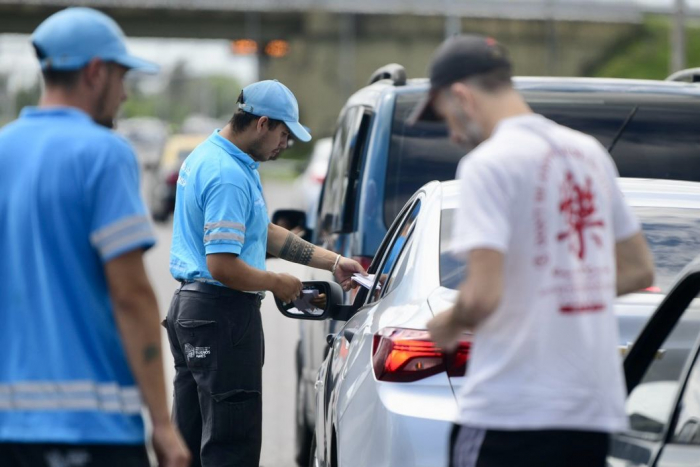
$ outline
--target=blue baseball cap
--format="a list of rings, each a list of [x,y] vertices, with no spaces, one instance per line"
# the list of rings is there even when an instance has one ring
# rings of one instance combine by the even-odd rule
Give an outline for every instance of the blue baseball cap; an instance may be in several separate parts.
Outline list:
[[[312,137],[305,127],[299,123],[299,112],[297,100],[291,91],[284,85],[276,80],[264,80],[246,86],[242,92],[242,102],[238,103],[238,108],[249,113],[260,117],[265,116],[271,119],[280,120],[285,123],[296,139],[305,142],[311,141]]]
[[[92,58],[99,58],[108,62],[113,62],[128,68],[150,73],[158,72],[158,65],[136,57],[128,53],[125,42],[125,35],[116,22],[105,14],[90,8],[74,7],[62,10],[52,15],[42,22],[33,33],[31,40],[37,52],[42,70],[60,70],[68,71],[82,69]]]

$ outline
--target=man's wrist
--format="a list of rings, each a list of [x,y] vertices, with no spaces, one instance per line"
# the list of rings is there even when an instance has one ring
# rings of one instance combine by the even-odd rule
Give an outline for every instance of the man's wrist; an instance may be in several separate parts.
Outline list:
[[[268,271],[267,272],[268,277],[268,281],[269,287],[268,285],[267,290],[273,293],[277,288],[280,278],[278,274],[274,272]]]
[[[455,326],[466,327],[470,327],[471,324],[468,313],[460,302],[458,301],[453,308],[451,313],[450,320]]]
[[[330,272],[334,275],[336,271],[340,261],[342,257],[340,254],[337,254],[337,255],[332,266],[331,265]]]
[[[151,422],[154,428],[164,426],[171,424],[171,419],[167,411],[161,414],[155,415],[151,412]]]

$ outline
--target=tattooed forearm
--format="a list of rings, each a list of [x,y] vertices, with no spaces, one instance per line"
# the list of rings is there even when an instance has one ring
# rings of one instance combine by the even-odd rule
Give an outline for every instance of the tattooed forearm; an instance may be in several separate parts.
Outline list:
[[[278,257],[282,259],[304,265],[308,265],[311,261],[315,248],[315,246],[292,233],[289,233],[282,249]]]
[[[149,344],[143,351],[144,363],[149,363],[155,359],[160,358],[160,351],[159,347],[155,344]]]

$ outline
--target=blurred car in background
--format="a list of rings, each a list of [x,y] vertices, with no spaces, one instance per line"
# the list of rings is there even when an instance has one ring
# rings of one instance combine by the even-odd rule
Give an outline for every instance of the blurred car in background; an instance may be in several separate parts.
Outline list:
[[[310,156],[308,165],[303,173],[294,181],[294,190],[301,195],[304,210],[306,214],[306,228],[313,229],[316,224],[316,215],[318,208],[318,204],[323,184],[325,180],[328,169],[332,145],[332,138],[327,137],[320,139],[314,144],[312,152]]]
[[[136,118],[122,119],[117,122],[116,131],[127,139],[131,144],[136,154],[141,167],[145,171],[150,171],[157,168],[159,160],[168,137],[168,133],[167,124],[158,118],[152,117],[134,117]]]
[[[421,122],[413,126],[407,123],[408,116],[429,90],[427,79],[407,79],[405,71],[400,65],[392,64],[377,70],[369,80],[369,84],[350,97],[341,111],[332,144],[330,162],[319,201],[318,217],[312,235],[314,243],[361,262],[368,267],[389,227],[404,204],[418,188],[433,180],[446,181],[454,178],[459,161],[469,149],[458,147],[450,142],[446,126],[441,122]],[[534,111],[558,123],[594,136],[609,150],[622,177],[700,181],[700,85],[682,82],[601,78],[515,77],[514,84]],[[337,332],[339,324],[333,321],[302,321],[297,356],[298,383],[296,428],[297,436],[297,462],[306,466],[315,420],[314,386],[318,370],[328,350],[325,336]],[[312,279],[333,280],[328,273],[312,271]]]
[[[463,384],[471,346],[471,336],[465,333],[455,354],[447,355],[433,344],[425,327],[430,318],[454,305],[459,285],[466,276],[466,264],[449,253],[458,198],[458,181],[433,182],[421,188],[400,211],[378,250],[369,272],[376,275],[371,287],[361,289],[351,306],[337,302],[325,310],[332,316],[345,321],[337,334],[328,337],[330,349],[315,379],[315,429],[309,466],[342,467],[361,465],[381,467],[430,467],[448,464],[447,451],[450,430],[457,411],[457,396]],[[615,304],[620,332],[619,352],[626,353],[656,308],[660,305],[682,271],[698,255],[700,247],[700,183],[658,180],[620,179],[620,187],[639,218],[658,267],[653,288],[626,296]],[[659,434],[670,412],[662,412],[673,404],[669,400],[678,388],[677,380],[700,332],[700,314],[694,313],[665,344],[662,360],[649,371],[647,382],[666,382],[635,395],[628,406],[632,428]],[[630,460],[630,451],[618,450],[623,459]],[[301,318],[305,314],[297,313],[288,317]],[[314,313],[309,319],[318,319],[321,313]]]
[[[227,118],[215,118],[199,114],[193,114],[186,117],[180,128],[180,133],[185,134],[209,134],[216,129],[221,129],[227,122]]]
[[[170,137],[165,144],[158,167],[150,198],[150,208],[153,219],[159,222],[163,222],[167,220],[174,209],[175,203],[176,186],[181,165],[189,154],[193,151],[195,147],[208,138],[209,134],[178,134]]]

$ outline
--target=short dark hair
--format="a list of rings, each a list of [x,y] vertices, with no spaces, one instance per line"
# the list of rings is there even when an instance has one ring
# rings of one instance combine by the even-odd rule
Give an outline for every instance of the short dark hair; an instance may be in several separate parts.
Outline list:
[[[487,92],[497,92],[505,88],[513,87],[511,68],[507,67],[499,67],[485,73],[481,73],[467,78],[466,81]]]
[[[57,86],[67,88],[71,88],[75,87],[79,80],[82,69],[69,71],[48,69],[46,70],[42,70],[42,76],[47,86]]]
[[[235,134],[245,131],[251,123],[256,122],[260,117],[245,111],[238,109],[229,121]],[[277,126],[283,122],[279,120],[269,118],[268,125],[270,130],[274,130]],[[243,96],[243,92],[241,91],[235,104],[244,103]]]
[[[55,70],[50,67],[47,69],[42,69],[42,75],[45,83],[49,86],[58,86],[68,88],[74,87],[78,82],[81,70]],[[36,44],[32,44],[35,50],[36,56],[40,61],[46,58],[46,54]]]

